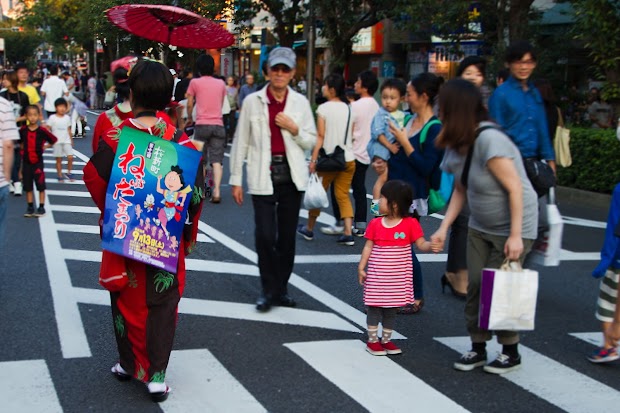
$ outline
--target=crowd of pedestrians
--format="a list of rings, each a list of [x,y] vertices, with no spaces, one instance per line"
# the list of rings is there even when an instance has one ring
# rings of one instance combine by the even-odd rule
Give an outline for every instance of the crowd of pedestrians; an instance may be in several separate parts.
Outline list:
[[[466,300],[464,316],[472,347],[453,364],[454,369],[469,371],[482,366],[488,373],[502,374],[521,367],[518,331],[489,331],[478,326],[482,268],[499,268],[504,260],[522,262],[546,224],[544,214],[546,196],[537,192],[525,164],[530,160],[543,161],[555,172],[553,137],[558,111],[545,82],[533,83],[531,77],[538,59],[530,44],[517,42],[507,48],[505,60],[508,72],[488,100],[485,92],[486,62],[477,56],[464,59],[457,70],[457,78],[445,82],[432,73],[420,73],[409,80],[387,79],[380,84],[372,71],[360,72],[354,86],[358,99],[348,98],[344,79],[340,74],[329,74],[322,83],[321,94],[325,101],[313,112],[309,100],[292,86],[297,67],[295,51],[282,46],[271,50],[264,68],[267,83],[259,88],[249,73],[240,89],[235,78],[221,79],[214,74],[214,59],[205,53],[198,58],[196,74],[184,70],[181,78],[160,63],[141,59],[133,68],[119,68],[113,73],[115,104],[100,115],[94,129],[92,158],[84,170],[84,182],[102,213],[121,128],[131,128],[202,151],[199,188],[213,171],[212,204],[222,203],[221,185],[225,146],[232,140],[229,182],[235,204],[244,204],[244,179],[252,202],[261,291],[255,306],[260,313],[270,311],[273,306],[296,307],[287,287],[294,265],[297,235],[313,242],[319,209],[310,209],[306,225],[297,222],[310,175],[317,173],[325,190],[331,192],[336,225],[320,228],[323,234],[337,235],[337,244],[355,246],[355,236],[366,238],[357,271],[367,313],[366,350],[375,357],[403,353],[391,340],[397,314],[415,314],[424,307],[424,277],[415,250],[438,253],[449,239],[448,262],[440,284]],[[27,84],[27,68],[19,67],[3,76],[6,91],[0,94],[0,241],[4,227],[9,181],[14,192],[26,190],[29,216],[44,215],[45,185],[41,152],[53,144],[59,180],[72,179],[72,128],[67,99],[78,85],[89,89],[92,107],[99,107],[103,79],[78,83],[70,76],[60,80],[54,67],[40,89],[47,122],[41,127],[42,107],[37,89]],[[165,378],[176,326],[177,308],[185,286],[185,258],[195,242],[203,198],[193,196],[185,224],[188,236],[180,239],[178,268],[166,290],[157,289],[158,267],[104,252],[101,269],[113,266],[132,274],[134,287],[111,291],[113,321],[122,320],[123,329],[115,328],[119,360],[110,370],[118,380],[138,379],[146,384],[153,401],[164,401],[170,391]],[[603,323],[604,345],[588,358],[595,363],[620,359],[615,347],[620,337],[620,310],[616,307],[620,252],[618,213],[611,207],[603,259],[594,274],[603,278],[597,316]],[[426,239],[419,221],[431,213],[428,200],[435,181],[443,172],[454,175],[454,189],[443,220],[436,232]],[[502,346],[501,353],[489,363],[485,345],[495,335]],[[370,209],[366,198],[366,174],[370,165],[376,174]],[[600,105],[591,111],[591,119],[600,127],[606,126]],[[62,174],[62,157],[68,157],[68,173]],[[34,185],[40,193],[39,206],[35,206]],[[620,197],[617,187],[613,200],[616,206]],[[381,105],[372,97],[379,89]],[[400,108],[406,102],[408,113]]]

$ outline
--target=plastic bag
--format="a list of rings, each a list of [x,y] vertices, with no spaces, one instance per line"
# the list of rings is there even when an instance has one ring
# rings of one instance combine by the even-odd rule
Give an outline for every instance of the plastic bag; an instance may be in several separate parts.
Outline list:
[[[310,176],[304,198],[304,208],[309,209],[307,210],[313,209],[324,208],[328,207],[329,203],[326,191],[323,187],[321,180],[315,172]]]

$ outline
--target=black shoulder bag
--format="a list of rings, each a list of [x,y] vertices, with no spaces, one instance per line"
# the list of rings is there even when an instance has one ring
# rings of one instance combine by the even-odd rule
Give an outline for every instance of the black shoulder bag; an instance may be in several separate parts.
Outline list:
[[[335,147],[333,154],[327,155],[324,148],[320,148],[316,166],[316,170],[320,172],[337,172],[346,170],[345,152],[343,148],[339,145]],[[344,145],[346,148],[346,144],[348,136],[351,113],[350,105],[347,105],[348,109],[348,118],[345,133]]]
[[[489,125],[490,126],[484,126],[477,129],[475,134],[475,138],[469,149],[465,162],[461,176],[461,183],[464,188],[467,188],[468,184],[468,178],[476,140],[479,135],[484,131],[488,129],[494,129],[502,131],[498,127]]]

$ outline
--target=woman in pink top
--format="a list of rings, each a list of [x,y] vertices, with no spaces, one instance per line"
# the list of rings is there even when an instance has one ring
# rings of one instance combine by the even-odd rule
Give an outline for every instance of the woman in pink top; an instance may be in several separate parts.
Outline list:
[[[226,133],[223,122],[222,107],[224,100],[227,96],[226,87],[223,81],[214,77],[214,60],[210,55],[204,54],[198,57],[196,64],[200,76],[192,78],[187,91],[188,101],[187,106],[187,125],[195,123],[194,139],[205,142],[203,149],[205,159],[209,160],[213,170],[213,190],[211,203],[221,203],[220,187],[222,176],[222,164],[226,142]],[[194,123],[193,116],[194,105],[196,105],[196,118]]]

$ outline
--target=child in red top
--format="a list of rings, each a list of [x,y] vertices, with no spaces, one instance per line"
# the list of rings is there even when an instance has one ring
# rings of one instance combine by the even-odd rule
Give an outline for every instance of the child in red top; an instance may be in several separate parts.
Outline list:
[[[53,134],[46,129],[39,126],[38,122],[40,115],[39,106],[32,105],[27,107],[25,114],[29,125],[21,127],[20,131],[22,166],[23,188],[26,192],[26,196],[28,205],[25,217],[39,217],[45,215],[45,179],[43,159],[42,155],[44,150],[53,146],[57,139]],[[33,181],[39,193],[39,207],[35,210],[33,190]]]
[[[422,229],[418,221],[408,215],[409,208],[413,200],[413,191],[410,185],[402,181],[394,180],[385,183],[381,189],[381,196],[379,202],[379,212],[385,216],[371,221],[365,233],[367,239],[358,268],[358,280],[364,287],[364,303],[367,307],[368,340],[366,350],[373,355],[399,354],[403,351],[390,341],[398,308],[414,302],[413,279],[412,244],[422,251],[431,251],[431,243],[425,240]],[[383,327],[382,336],[380,343],[378,337],[378,325],[380,321]]]

